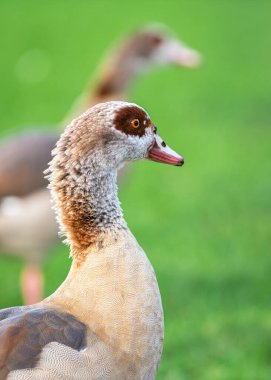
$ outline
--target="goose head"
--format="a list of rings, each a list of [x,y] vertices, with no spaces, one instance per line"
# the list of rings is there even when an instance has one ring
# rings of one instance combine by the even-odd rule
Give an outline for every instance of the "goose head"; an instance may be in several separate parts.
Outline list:
[[[71,245],[72,255],[78,262],[82,261],[89,247],[100,239],[106,231],[127,228],[118,199],[116,182],[117,170],[126,162],[143,159],[180,166],[184,163],[184,159],[166,145],[158,134],[157,129],[144,109],[135,104],[121,101],[111,101],[106,103],[99,103],[74,120],[65,130],[59,140],[53,153],[53,158],[46,173],[50,182],[50,187],[55,204],[55,208],[62,235],[66,236]]]
[[[166,144],[158,134],[156,127],[145,110],[139,106],[133,103],[118,101],[112,101],[98,104],[91,108],[81,116],[73,121],[64,133],[59,141],[57,151],[61,154],[62,160],[67,160],[68,165],[95,169],[95,171],[105,172],[121,166],[126,162],[142,159],[146,159],[178,166],[183,165],[184,159],[178,154],[166,145]]]
[[[161,25],[150,25],[135,33],[123,46],[123,50],[132,62],[135,68],[139,71],[154,65],[165,65],[170,63],[190,68],[196,68],[201,62],[201,56],[197,51],[189,47],[177,38],[173,37],[167,28]]]
[[[115,53],[109,55],[109,59],[105,64],[94,92],[94,103],[98,103],[102,101],[113,100],[120,100],[125,98],[125,93],[130,83],[139,75],[156,66],[164,66],[168,64],[174,64],[179,66],[183,66],[191,68],[196,67],[200,64],[201,60],[200,54],[196,51],[188,47],[182,42],[171,35],[164,26],[151,25],[139,30],[127,38],[121,46],[115,50]]]

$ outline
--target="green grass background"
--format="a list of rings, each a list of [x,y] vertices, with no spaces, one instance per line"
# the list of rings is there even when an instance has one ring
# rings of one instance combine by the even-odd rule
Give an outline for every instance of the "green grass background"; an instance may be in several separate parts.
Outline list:
[[[44,124],[53,125],[60,121],[96,69],[98,63],[111,43],[135,27],[150,21],[158,21],[167,24],[187,43],[201,51],[204,56],[204,65],[197,71],[182,70],[176,67],[162,68],[146,74],[138,80],[130,93],[130,99],[145,107],[168,143],[185,157],[186,163],[182,169],[145,162],[137,163],[122,187],[120,195],[125,215],[130,227],[148,255],[156,271],[162,295],[165,315],[165,346],[157,378],[169,380],[271,380],[271,298],[270,285],[271,263],[271,169],[271,34],[270,27],[271,1],[260,0],[120,1],[35,1],[1,0],[0,5],[0,32],[1,70],[0,105],[1,136],[24,129],[27,125]],[[22,303],[17,281],[22,263],[1,256],[0,261],[0,306],[5,307]],[[61,246],[53,251],[44,266],[46,277],[46,294],[51,293],[65,277],[70,264],[67,247]],[[48,73],[42,81],[30,81],[21,74],[25,53],[40,49],[46,57]]]

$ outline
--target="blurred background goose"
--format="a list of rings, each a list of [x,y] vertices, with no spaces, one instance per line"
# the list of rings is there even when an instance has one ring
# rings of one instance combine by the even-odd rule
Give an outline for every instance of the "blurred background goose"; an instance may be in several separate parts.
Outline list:
[[[41,268],[43,258],[48,249],[56,243],[58,239],[57,228],[51,207],[50,198],[43,175],[43,171],[50,160],[51,152],[60,134],[37,130],[12,137],[1,143],[0,150],[0,252],[10,254],[21,258],[26,262],[21,278],[21,284],[23,297],[26,304],[31,304],[37,302],[42,298],[43,290],[43,278]],[[191,68],[198,66],[201,60],[199,53],[189,48],[170,34],[165,27],[151,25],[141,29],[130,36],[113,51],[105,61],[94,86],[90,86],[79,98],[75,103],[68,114],[60,124],[61,127],[93,105],[102,101],[127,99],[127,91],[137,76],[149,69],[158,65],[174,64]]]

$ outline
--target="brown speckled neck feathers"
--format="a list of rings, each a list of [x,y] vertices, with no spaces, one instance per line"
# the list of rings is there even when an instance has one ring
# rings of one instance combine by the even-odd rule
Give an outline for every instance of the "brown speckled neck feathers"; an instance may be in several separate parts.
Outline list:
[[[83,261],[87,252],[92,245],[103,240],[103,234],[109,230],[115,231],[126,227],[117,195],[116,174],[116,169],[108,168],[102,156],[112,133],[109,127],[103,134],[99,134],[99,127],[94,136],[89,136],[87,121],[83,116],[77,119],[68,127],[59,140],[53,153],[54,157],[47,172],[57,212],[57,218],[60,224],[62,235],[66,236],[71,246],[71,254],[77,262]]]

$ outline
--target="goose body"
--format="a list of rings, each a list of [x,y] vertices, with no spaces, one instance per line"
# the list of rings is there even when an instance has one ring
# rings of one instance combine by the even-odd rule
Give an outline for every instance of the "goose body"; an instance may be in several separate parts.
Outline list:
[[[104,249],[94,245],[79,269],[75,264],[66,280],[58,290],[41,304],[24,310],[15,308],[14,312],[2,322],[6,332],[5,337],[12,345],[12,352],[7,358],[8,369],[15,369],[10,372],[8,379],[14,380],[33,379],[76,379],[80,380],[95,379],[154,379],[162,351],[163,337],[163,314],[159,290],[154,272],[145,254],[129,231],[121,231],[113,237],[109,235],[103,238]],[[14,329],[22,328],[20,344],[14,349],[12,342]],[[29,350],[34,357],[29,357]],[[2,343],[0,337],[0,353]]]
[[[58,240],[56,230],[55,217],[50,205],[50,194],[46,188],[37,191],[28,196],[23,198],[17,197],[5,197],[1,205],[0,222],[0,242],[1,250],[15,256],[28,261],[29,263],[37,265],[43,261],[44,251],[50,248]]]
[[[57,379],[79,380],[96,379],[154,379],[162,351],[164,329],[161,299],[155,273],[146,255],[127,226],[118,200],[116,180],[118,168],[125,162],[144,158],[179,166],[183,164],[183,158],[169,148],[157,134],[156,128],[145,111],[135,104],[123,102],[109,102],[96,105],[69,125],[57,143],[53,158],[47,171],[58,220],[62,231],[70,245],[73,262],[67,278],[53,294],[39,304],[2,310],[0,314],[0,378],[9,380],[40,379],[50,380]]]
[[[10,253],[24,259],[27,264],[25,273],[28,278],[28,266],[40,266],[48,248],[57,242],[58,231],[49,202],[49,196],[46,192],[45,183],[42,173],[48,163],[51,152],[58,138],[58,134],[54,133],[37,132],[15,137],[0,145],[0,227],[0,252]],[[140,30],[131,36],[120,45],[107,61],[93,88],[82,95],[65,119],[68,123],[72,117],[76,116],[91,106],[102,101],[126,99],[127,90],[138,75],[153,66],[172,63],[182,66],[193,67],[197,66],[200,60],[199,54],[168,34],[166,30],[159,28],[148,27]],[[35,303],[41,299],[43,293],[38,294],[34,288],[42,288],[42,273],[23,283],[23,291],[24,299],[27,304]],[[3,198],[12,196],[19,197],[17,202],[6,202]],[[38,198],[40,208],[39,212],[27,212],[36,208]],[[35,238],[29,238],[29,231],[35,231]],[[14,236],[20,237],[14,245]],[[9,216],[16,213],[16,219]],[[39,225],[43,225],[41,229],[37,230]],[[11,204],[11,211],[7,210]],[[16,212],[16,203],[19,207]],[[31,284],[30,288],[27,284]]]
[[[15,137],[11,137],[4,141],[0,145],[0,200],[6,197],[15,196],[21,198],[25,196],[28,196],[35,191],[42,189],[46,187],[46,182],[42,174],[45,169],[46,165],[50,160],[52,150],[59,137],[57,133],[53,134],[53,133],[38,131],[33,131],[26,134],[22,134]]]

